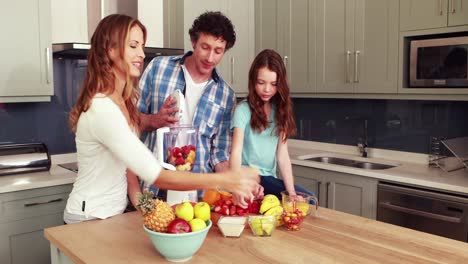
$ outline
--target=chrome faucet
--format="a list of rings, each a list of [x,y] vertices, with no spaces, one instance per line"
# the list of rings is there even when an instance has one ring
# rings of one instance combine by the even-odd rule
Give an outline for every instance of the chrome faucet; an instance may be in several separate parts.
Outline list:
[[[368,121],[366,118],[364,121],[364,134],[363,138],[361,137],[359,137],[358,141],[357,146],[362,157],[368,157],[368,134],[367,130],[368,124],[367,125]]]

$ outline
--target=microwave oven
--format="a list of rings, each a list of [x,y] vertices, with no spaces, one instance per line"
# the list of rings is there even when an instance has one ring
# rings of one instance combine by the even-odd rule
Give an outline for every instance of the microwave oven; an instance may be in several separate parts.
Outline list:
[[[460,37],[452,37],[415,40],[410,41],[409,68],[409,87],[414,88],[468,88],[468,36],[462,36]]]

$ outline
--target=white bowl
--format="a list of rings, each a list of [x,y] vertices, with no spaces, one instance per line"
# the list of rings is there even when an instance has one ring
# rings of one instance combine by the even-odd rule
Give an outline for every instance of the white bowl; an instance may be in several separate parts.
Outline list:
[[[219,220],[218,221],[217,225],[224,237],[239,237],[244,229],[247,218],[248,217],[232,216],[221,216]]]

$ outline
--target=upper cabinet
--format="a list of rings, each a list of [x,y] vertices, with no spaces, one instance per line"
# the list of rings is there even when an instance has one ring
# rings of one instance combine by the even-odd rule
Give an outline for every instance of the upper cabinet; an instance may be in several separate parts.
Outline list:
[[[326,1],[322,0],[317,2],[316,14],[317,18],[317,89],[318,93],[397,93],[398,63],[398,2],[391,0],[340,0]]]
[[[18,0],[14,1],[3,1],[0,13],[0,25],[2,32],[7,38],[2,41],[2,48],[3,52],[0,62],[0,102],[16,102],[49,101],[53,93],[53,82],[51,40],[51,28],[50,13],[51,11],[50,0]]]
[[[256,30],[255,37],[255,52],[258,53],[264,49],[271,49],[275,50],[282,56],[287,70],[291,91],[293,93],[310,93],[315,92],[316,86],[316,51],[317,44],[316,31],[316,19],[315,15],[316,5],[316,1],[304,0],[257,0],[255,3],[256,16],[255,21]]]
[[[450,26],[468,25],[468,0],[400,0],[400,30],[402,31],[438,28]]]
[[[346,94],[363,93],[374,94],[397,93],[398,63],[398,2],[390,0],[281,0],[274,1],[256,0],[256,48],[257,52],[265,48],[272,48],[278,51],[283,57],[287,67],[292,93],[297,95],[315,93],[335,93]]]
[[[236,33],[236,41],[233,47],[227,51],[217,68],[224,80],[229,83],[236,93],[236,96],[242,97],[247,95],[248,87],[248,72],[254,57],[254,3],[249,0],[203,0],[199,1],[184,1],[184,47],[186,51],[193,49],[188,32],[195,18],[206,11],[219,11],[226,15],[233,23]]]

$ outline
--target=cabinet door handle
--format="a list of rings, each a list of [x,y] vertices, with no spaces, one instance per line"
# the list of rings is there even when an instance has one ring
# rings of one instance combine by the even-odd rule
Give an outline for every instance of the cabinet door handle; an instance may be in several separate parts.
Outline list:
[[[288,56],[284,56],[283,59],[284,65],[285,63],[285,68],[287,68],[288,60]]]
[[[442,4],[442,0],[437,1],[439,2],[439,15],[442,16],[443,14]]]
[[[354,81],[355,83],[359,83],[359,65],[358,60],[360,52],[361,51],[357,50],[355,52],[355,57],[354,74]]]
[[[40,205],[53,203],[57,202],[60,202],[64,199],[60,198],[56,198],[58,199],[55,199],[43,202],[28,203],[24,204],[24,207],[28,207]]]
[[[350,83],[351,82],[349,77],[350,75],[349,69],[350,67],[350,56],[351,52],[348,50],[345,55],[346,59],[346,83]]]
[[[327,182],[326,185],[326,208],[329,208],[329,196],[328,198],[329,194],[329,190],[330,182]]]
[[[317,199],[320,199],[320,190],[322,182],[320,180],[317,184]]]
[[[414,215],[419,216],[426,218],[438,220],[446,222],[457,223],[461,223],[462,219],[459,217],[455,217],[442,215],[424,211],[414,209],[401,206],[395,205],[390,202],[380,202],[379,205],[380,207],[395,211]]]
[[[231,85],[235,84],[234,83],[234,72],[235,58],[233,57],[231,57]]]
[[[50,48],[46,48],[45,50],[46,62],[46,83],[49,84],[50,84]]]
[[[450,0],[451,12],[451,13],[455,13],[456,12],[456,8],[455,5],[454,0]]]

